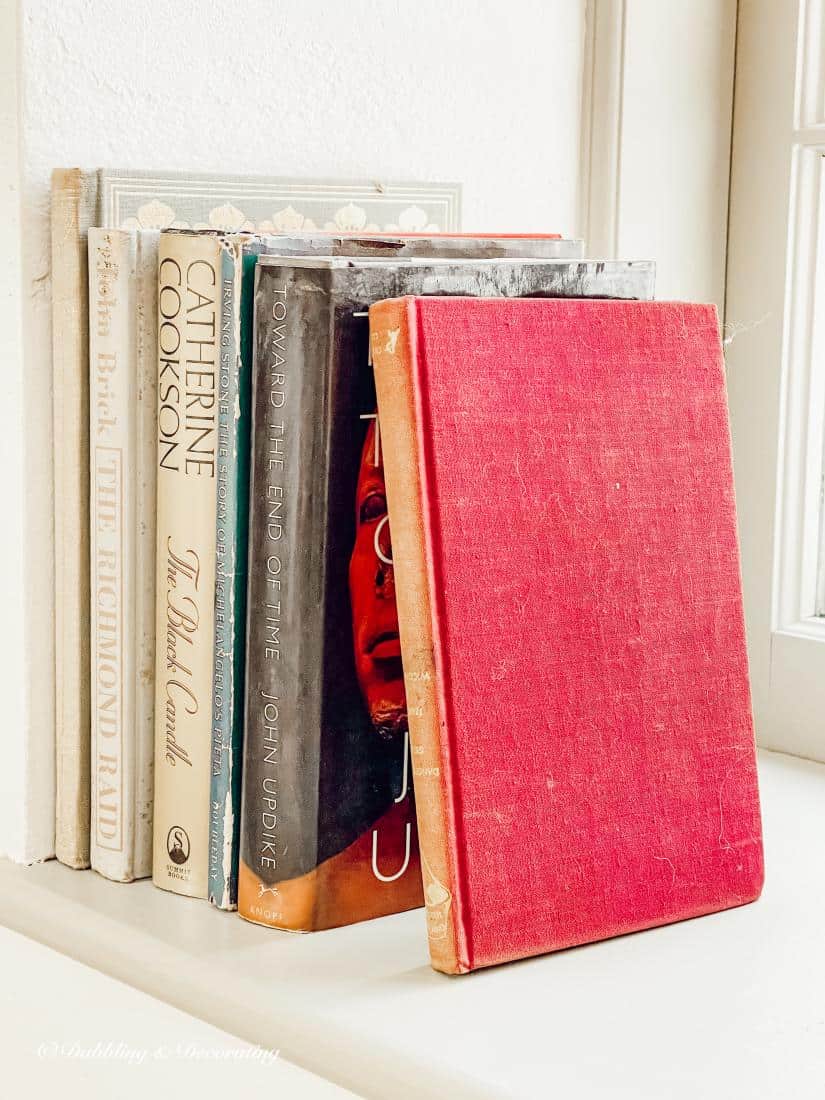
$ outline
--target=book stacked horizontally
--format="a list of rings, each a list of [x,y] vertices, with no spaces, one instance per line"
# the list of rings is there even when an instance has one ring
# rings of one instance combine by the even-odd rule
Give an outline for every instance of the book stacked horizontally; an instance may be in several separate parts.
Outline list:
[[[58,643],[66,768],[59,798],[65,861],[123,881],[152,875],[155,884],[279,928],[311,932],[425,905],[433,965],[453,973],[753,901],[761,888],[762,856],[721,349],[714,307],[653,301],[653,264],[584,258],[583,242],[552,236],[403,235],[97,228],[80,211],[83,177],[69,172],[55,179],[55,337],[64,388],[85,353],[81,328],[67,325],[72,276],[77,284],[74,311],[88,311],[88,506],[63,499],[59,529],[86,523],[89,551],[88,727],[83,725],[83,663]],[[82,431],[67,452],[83,454]]]

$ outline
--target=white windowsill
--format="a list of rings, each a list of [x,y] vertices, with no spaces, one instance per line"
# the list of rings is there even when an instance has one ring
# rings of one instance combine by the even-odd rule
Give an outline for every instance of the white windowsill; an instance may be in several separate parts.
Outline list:
[[[274,1050],[264,1051],[169,1005],[6,928],[0,927],[0,1009],[4,1081],[25,1083],[25,1094],[31,1098],[51,1097],[63,1100],[141,1100],[196,1096],[198,1100],[225,1100],[236,1097],[265,1096],[277,1100],[356,1100],[353,1094],[289,1063]]]
[[[367,1098],[462,1098],[627,1097],[633,1100],[820,1098],[825,1074],[825,766],[763,751],[760,766],[768,877],[762,899],[752,906],[459,978],[437,975],[428,967],[423,913],[414,912],[325,933],[301,936],[262,930],[201,903],[172,897],[144,882],[120,887],[90,872],[73,872],[53,863],[27,868],[0,862],[0,922],[252,1043],[280,1050],[283,1057]],[[53,988],[49,994],[71,1004],[71,988]]]

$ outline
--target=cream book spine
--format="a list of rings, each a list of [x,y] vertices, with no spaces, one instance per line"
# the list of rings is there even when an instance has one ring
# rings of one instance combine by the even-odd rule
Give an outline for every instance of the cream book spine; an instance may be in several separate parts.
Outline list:
[[[53,412],[55,500],[54,530],[55,552],[55,736],[56,762],[55,807],[55,854],[60,861],[76,869],[90,866],[90,809],[89,492],[88,285],[85,232],[96,193],[87,176],[78,169],[56,170],[52,180],[52,205]]]
[[[153,882],[161,888],[199,898],[207,898],[216,541],[217,376],[219,368],[220,266],[221,243],[215,234],[170,232],[160,234],[158,273],[158,378],[155,767]]]
[[[153,749],[154,561],[154,478],[157,234],[91,228],[88,235],[89,297],[91,676],[91,864],[100,874],[117,881],[129,881],[151,874],[151,826]]]

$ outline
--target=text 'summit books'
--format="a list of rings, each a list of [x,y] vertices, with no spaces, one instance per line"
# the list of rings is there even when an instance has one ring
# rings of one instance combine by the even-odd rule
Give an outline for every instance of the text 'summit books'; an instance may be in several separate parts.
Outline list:
[[[408,747],[408,711],[402,668],[382,461],[396,442],[377,421],[368,343],[367,311],[371,303],[400,293],[550,296],[652,297],[652,264],[566,260],[416,260],[280,259],[261,257],[257,271],[249,541],[248,640],[239,910],[248,919],[289,929],[311,930],[331,927],[421,905],[422,896]]]
[[[672,303],[404,298],[378,304],[370,310],[371,341],[382,430],[394,440],[384,457],[432,965],[452,974],[752,902],[762,889],[763,861],[722,353],[715,307]]]

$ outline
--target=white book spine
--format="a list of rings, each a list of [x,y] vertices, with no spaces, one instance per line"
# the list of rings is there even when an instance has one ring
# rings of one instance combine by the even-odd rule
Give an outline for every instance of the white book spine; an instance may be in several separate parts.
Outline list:
[[[217,407],[217,383],[220,330],[220,243],[213,234],[161,233],[158,270],[158,364],[156,640],[155,777],[153,880],[159,887],[190,896],[207,898],[210,774],[214,648]]]
[[[91,865],[106,877],[128,881],[134,877],[134,753],[129,751],[135,728],[134,636],[135,576],[134,534],[135,488],[135,240],[131,232],[89,229],[90,545],[91,703]]]
[[[122,882],[150,875],[154,712],[156,349],[157,232],[89,229],[90,437],[91,714],[92,760],[91,866],[107,877]]]
[[[89,504],[88,285],[86,232],[96,204],[96,176],[73,169],[54,172],[52,191],[52,307],[55,512],[54,516],[55,680],[55,854],[60,861],[76,869],[90,866],[90,667]]]

